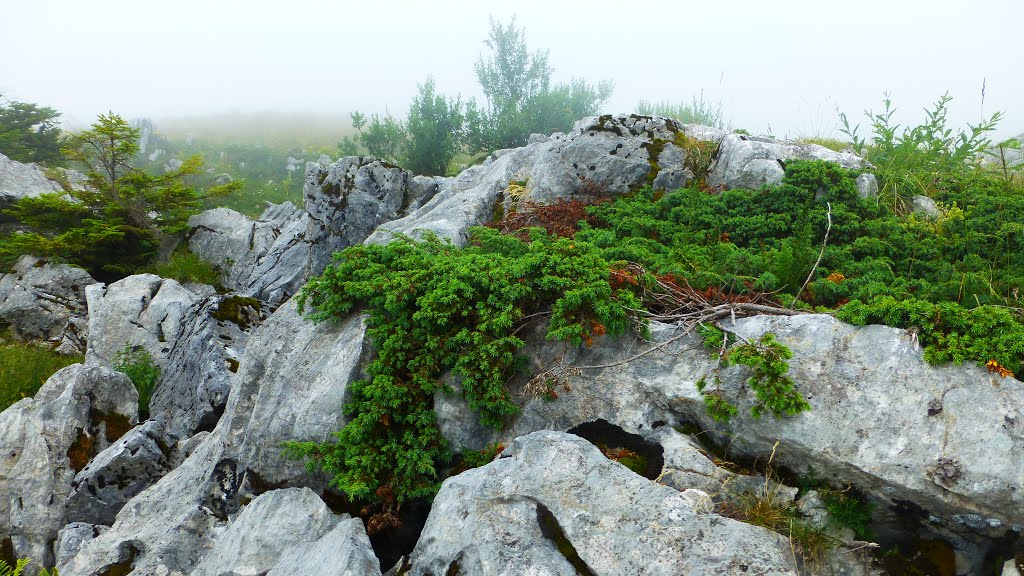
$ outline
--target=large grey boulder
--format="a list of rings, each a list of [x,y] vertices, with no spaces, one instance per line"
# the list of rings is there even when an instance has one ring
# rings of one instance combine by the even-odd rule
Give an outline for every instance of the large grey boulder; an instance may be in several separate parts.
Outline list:
[[[710,419],[694,383],[713,368],[716,358],[703,349],[698,338],[666,325],[653,325],[652,342],[608,338],[589,348],[560,349],[536,333],[526,351],[537,369],[557,367],[556,357],[567,366],[581,367],[583,375],[572,378],[571,391],[560,392],[557,400],[525,399],[522,412],[503,433],[488,433],[465,414],[461,425],[452,415],[453,406],[443,407],[441,423],[445,436],[465,440],[472,447],[541,429],[565,430],[601,418],[632,433],[651,436],[662,423],[695,426],[741,459],[766,459],[774,453],[774,463],[800,473],[813,466],[815,473],[834,482],[857,486],[876,506],[876,517],[881,523],[905,521],[908,509],[917,511],[923,533],[966,540],[984,548],[987,539],[1024,527],[1024,494],[1019,488],[1024,472],[1024,425],[1024,384],[1012,378],[1002,378],[975,365],[926,365],[913,337],[904,331],[882,326],[853,327],[824,314],[791,316],[759,316],[738,320],[730,329],[751,340],[771,331],[794,352],[789,372],[813,409],[794,417],[753,419],[748,413],[754,396],[745,383],[750,373],[735,366],[721,372],[724,393],[739,400],[740,415],[724,425]],[[624,360],[660,343],[664,346],[631,361]]]
[[[189,249],[216,266],[223,271],[223,284],[226,288],[248,296],[252,296],[276,306],[296,292],[306,280],[309,243],[306,239],[308,217],[304,211],[287,202],[279,205],[270,205],[256,221],[227,208],[218,208],[206,211],[190,218]]]
[[[113,366],[117,363],[119,354],[126,349],[149,352],[161,372],[148,408],[151,416],[164,416],[167,436],[185,439],[200,430],[211,430],[222,413],[250,331],[261,321],[259,302],[254,299],[233,295],[209,295],[193,292],[176,281],[149,274],[128,277],[106,286],[101,284],[91,285],[86,291],[89,310],[90,337],[87,354],[87,361]]]
[[[163,417],[146,422],[134,428],[94,458],[75,476],[65,505],[66,521],[108,526],[113,523],[117,513],[127,501],[162,477],[170,468],[169,461],[170,447],[166,444]]]
[[[59,352],[68,354],[85,352],[88,327],[86,320],[86,306],[85,287],[96,282],[85,270],[64,264],[51,264],[32,256],[26,255],[20,258],[10,273],[0,276],[0,324],[8,324],[13,335],[19,339],[45,342]]]
[[[597,447],[576,436],[544,430],[516,439],[495,462],[445,480],[411,558],[413,576],[446,574],[515,575],[537,574],[576,575],[581,565],[594,575],[734,574],[779,575],[795,573],[787,540],[771,531],[694,509],[692,502],[678,491],[651,481],[606,458]],[[567,552],[571,545],[578,558]]]
[[[0,153],[0,210],[22,198],[38,196],[45,193],[61,192],[62,188],[59,184],[47,178],[42,169],[34,164],[17,162]]]
[[[98,453],[115,441],[136,423],[137,393],[129,378],[102,366],[75,364],[59,371],[50,377],[34,397],[21,400],[0,414],[0,541],[10,539],[16,558],[30,558],[47,566],[54,565],[52,544],[65,522],[64,505],[71,490],[74,477]]]
[[[195,576],[253,576],[271,573],[370,576],[381,572],[360,520],[333,514],[316,494],[307,488],[291,488],[264,493],[246,505],[217,540],[213,547],[191,574]]]
[[[59,569],[63,576],[89,576],[113,566],[133,567],[137,574],[191,573],[209,552],[244,503],[270,489],[297,486],[323,490],[328,479],[307,472],[303,463],[283,458],[281,444],[289,440],[327,440],[343,423],[341,412],[348,384],[357,377],[369,353],[364,343],[365,329],[361,316],[335,323],[313,324],[298,313],[294,300],[287,302],[259,327],[250,339],[224,413],[214,430],[197,445],[188,458],[151,487],[136,496],[122,508],[111,528],[82,546],[81,551]]]
[[[754,189],[780,182],[784,174],[785,161],[795,159],[831,161],[849,169],[859,169],[868,167],[864,160],[851,151],[836,152],[819,145],[788,142],[739,134],[729,134],[722,138],[706,182],[709,187],[723,189],[733,189],[737,188]],[[868,196],[874,182],[872,177],[858,182],[862,196]]]

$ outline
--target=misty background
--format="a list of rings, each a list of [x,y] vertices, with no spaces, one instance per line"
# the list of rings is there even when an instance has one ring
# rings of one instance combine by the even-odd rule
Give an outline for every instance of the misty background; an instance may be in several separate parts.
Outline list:
[[[968,1],[867,1],[844,3],[812,1],[651,2],[647,3],[522,1],[504,4],[456,1],[347,3],[315,0],[140,2],[136,0],[4,0],[0,5],[0,26],[7,53],[0,68],[0,95],[58,109],[67,128],[85,128],[99,114],[110,110],[125,117],[152,117],[161,131],[202,129],[195,116],[211,116],[223,125],[243,124],[254,115],[320,128],[325,139],[347,128],[348,112],[404,114],[419,82],[431,75],[441,93],[466,98],[482,95],[472,65],[484,51],[490,16],[506,22],[515,15],[531,50],[549,49],[555,82],[580,77],[592,82],[613,79],[616,88],[604,108],[611,113],[635,111],[639,99],[681,101],[702,94],[705,100],[721,104],[727,126],[779,137],[835,136],[838,109],[862,123],[864,109],[880,109],[883,92],[891,93],[900,123],[921,121],[924,108],[946,92],[953,96],[950,123],[975,122],[997,110],[1006,114],[994,136],[1009,137],[1024,132],[1024,45],[1021,41],[1024,5],[1020,0]]]

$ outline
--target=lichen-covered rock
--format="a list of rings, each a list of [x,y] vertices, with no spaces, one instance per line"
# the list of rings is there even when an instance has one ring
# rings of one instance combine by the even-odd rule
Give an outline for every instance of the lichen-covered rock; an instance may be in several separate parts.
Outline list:
[[[72,488],[65,505],[66,521],[108,526],[113,523],[117,513],[127,501],[162,477],[170,469],[169,460],[170,449],[165,435],[163,417],[146,422],[134,428],[96,456],[77,474],[72,482]]]
[[[202,439],[187,459],[156,483],[123,506],[111,528],[83,546],[80,552],[60,568],[61,576],[89,576],[114,566],[133,567],[138,574],[192,573],[245,502],[273,487],[308,486],[319,491],[326,486],[327,478],[307,473],[303,463],[283,458],[281,444],[288,440],[325,440],[343,424],[341,410],[348,384],[358,376],[369,352],[364,345],[365,329],[361,316],[336,323],[313,324],[299,314],[294,301],[288,301],[257,329],[247,346],[236,381],[224,413],[214,430]]]
[[[65,354],[81,353],[85,351],[87,332],[85,287],[96,282],[85,270],[64,264],[51,264],[32,256],[26,255],[20,258],[10,273],[0,276],[0,324],[8,324],[14,337],[24,340],[44,342]]]
[[[409,213],[412,208],[424,204],[424,200],[437,190],[428,177],[413,178],[412,174],[396,166],[373,157],[343,157],[327,166],[310,162],[306,168],[304,189],[305,207],[309,217],[306,235],[311,250],[307,269],[313,274],[319,274],[330,261],[333,253],[349,246],[363,242],[378,226]]]
[[[763,186],[780,182],[784,174],[785,161],[792,159],[823,160],[837,163],[846,168],[857,169],[867,166],[862,159],[851,151],[836,152],[819,145],[787,142],[739,134],[729,134],[722,138],[717,153],[706,182],[711,188],[730,189],[740,188],[757,189]],[[865,181],[864,186],[870,185]]]
[[[411,556],[413,576],[453,573],[488,575],[511,574],[549,574],[576,575],[580,567],[595,575],[733,574],[772,575],[794,574],[787,540],[771,531],[694,509],[680,492],[653,482],[606,458],[594,445],[574,435],[545,431],[517,438],[498,460],[446,480],[438,494],[419,541]]]
[[[76,473],[83,469],[94,456],[119,438],[136,423],[137,393],[129,378],[102,366],[75,364],[59,371],[50,377],[34,397],[21,400],[0,414],[0,541],[10,538],[16,558],[30,558],[47,566],[54,565],[52,544],[64,523],[64,507]]]
[[[149,274],[128,277],[106,286],[97,283],[86,290],[89,312],[90,336],[86,358],[91,362],[112,366],[117,362],[118,354],[127,348],[147,351],[161,371],[149,407],[150,415],[165,417],[166,434],[178,438],[188,437],[200,430],[211,430],[222,413],[250,331],[261,321],[260,304],[256,299],[234,295],[203,295],[195,293],[175,281]]]
[[[283,574],[346,574],[371,576],[380,573],[379,564],[374,556],[360,520],[333,514],[316,494],[307,488],[291,488],[264,493],[246,505],[218,538],[209,552],[190,575],[195,576],[252,575],[276,572]],[[303,562],[307,565],[305,569],[298,568]],[[312,556],[317,551],[326,553]]]
[[[278,205],[270,205],[256,221],[227,208],[218,208],[206,211],[190,218],[189,249],[215,265],[224,272],[222,281],[224,286],[243,295],[255,297],[276,306],[295,293],[307,278],[307,262],[310,248],[306,236],[308,221],[307,213],[288,202]]]

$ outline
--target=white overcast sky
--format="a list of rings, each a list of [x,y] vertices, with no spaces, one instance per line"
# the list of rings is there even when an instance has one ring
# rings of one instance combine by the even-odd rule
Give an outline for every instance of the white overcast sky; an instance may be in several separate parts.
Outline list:
[[[404,113],[418,82],[432,74],[443,93],[478,96],[473,64],[484,49],[490,15],[507,20],[515,13],[532,49],[549,48],[556,81],[576,76],[590,80],[613,79],[617,88],[605,111],[632,112],[639,98],[683,100],[703,90],[705,98],[721,102],[731,126],[779,136],[827,135],[836,125],[836,107],[859,119],[864,108],[879,108],[883,92],[890,91],[904,121],[920,121],[920,109],[946,91],[955,97],[951,118],[958,122],[977,121],[983,113],[1006,112],[999,135],[1010,136],[1024,131],[1024,0],[670,1],[403,1],[348,2],[320,0],[0,0],[0,94],[55,107],[75,124],[88,124],[98,113],[111,110],[129,118],[260,111],[346,114],[352,110]],[[987,88],[983,107],[981,96],[983,80]]]

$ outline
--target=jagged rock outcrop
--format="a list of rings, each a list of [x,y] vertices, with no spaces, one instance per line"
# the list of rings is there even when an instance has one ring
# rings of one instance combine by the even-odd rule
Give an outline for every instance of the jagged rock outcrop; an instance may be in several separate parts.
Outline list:
[[[342,322],[314,325],[298,313],[294,301],[290,301],[277,310],[251,337],[223,417],[186,460],[155,484],[132,499],[121,510],[111,528],[83,545],[79,553],[58,568],[63,576],[89,576],[113,566],[133,566],[137,574],[191,573],[209,552],[245,502],[274,487],[307,486],[322,491],[327,479],[307,473],[303,463],[283,458],[281,444],[288,440],[324,440],[342,424],[340,411],[348,383],[355,379],[369,352],[364,345],[365,326],[358,315]]]
[[[343,248],[363,242],[379,225],[407,214],[425,202],[429,195],[436,192],[433,178],[417,177],[395,165],[368,157],[346,157],[326,166],[316,163],[307,164],[304,189],[305,207],[308,214],[307,239],[311,244],[308,269],[312,274],[319,274],[330,261],[332,255]]]
[[[0,414],[0,541],[9,540],[17,558],[29,558],[51,566],[54,561],[52,543],[65,523],[64,504],[71,490],[74,477],[98,453],[115,441],[136,423],[137,393],[129,378],[102,366],[75,364],[59,371],[49,378],[34,398],[21,400]]]
[[[334,252],[361,242],[379,225],[414,211],[437,193],[439,179],[414,175],[396,166],[369,157],[346,157],[332,163],[325,156],[320,163],[307,163],[304,189],[305,211],[289,203],[269,206],[256,222],[226,207],[209,210],[190,218],[189,249],[225,271],[223,283],[227,288],[277,306],[297,291],[311,275],[319,274],[329,262]]]
[[[190,250],[215,265],[224,272],[223,285],[229,289],[245,295],[255,297],[276,306],[296,292],[306,280],[309,243],[306,239],[308,216],[304,211],[288,202],[269,206],[256,221],[227,208],[211,209],[189,219],[191,230],[188,242]]]
[[[429,518],[411,558],[413,576],[444,574],[543,574],[576,575],[581,566],[594,575],[735,574],[774,575],[795,574],[786,540],[774,532],[697,510],[679,491],[657,484],[608,459],[595,446],[577,436],[544,430],[516,439],[497,461],[446,480],[436,497]]]
[[[97,283],[86,290],[89,312],[90,337],[87,354],[87,361],[113,366],[122,350],[145,349],[162,371],[148,408],[151,416],[164,416],[168,437],[186,438],[201,430],[211,430],[222,413],[250,331],[261,322],[260,304],[257,300],[236,295],[206,295],[195,293],[176,281],[149,274],[128,277],[106,286]]]
[[[706,178],[706,184],[717,189],[756,188],[782,180],[784,160],[796,158],[830,160],[849,168],[865,167],[864,161],[851,152],[838,153],[817,145],[779,142],[726,132],[705,126],[680,124],[670,119],[632,114],[591,117],[577,122],[568,134],[557,133],[549,137],[534,135],[526,147],[496,151],[481,164],[467,169],[454,178],[438,179],[438,191],[435,197],[414,213],[382,225],[367,240],[374,243],[388,242],[396,233],[417,236],[427,230],[461,245],[466,241],[466,229],[490,220],[497,205],[507,210],[522,199],[540,203],[550,203],[560,200],[587,200],[624,194],[649,184],[656,189],[668,190],[685,186],[695,178],[696,152],[691,148],[695,142],[717,147]],[[867,174],[857,182],[863,196],[877,192],[873,175]],[[508,194],[509,181],[525,182],[525,192],[520,198]]]
[[[272,491],[261,495],[244,507],[193,572],[191,576],[221,576],[225,574],[320,574],[380,575],[379,563],[373,553],[361,521],[347,516],[335,516],[315,493],[307,488],[292,488]],[[318,551],[326,554],[309,556]]]
[[[51,264],[32,256],[26,255],[20,258],[10,273],[0,276],[0,324],[9,326],[13,335],[17,338],[30,341],[42,341],[64,354],[81,353],[85,351],[87,334],[85,287],[96,282],[85,270],[64,264]]]
[[[96,525],[109,525],[113,523],[117,513],[127,501],[162,477],[170,468],[170,447],[166,445],[163,417],[158,417],[134,428],[96,456],[75,476],[65,507],[66,521]]]

